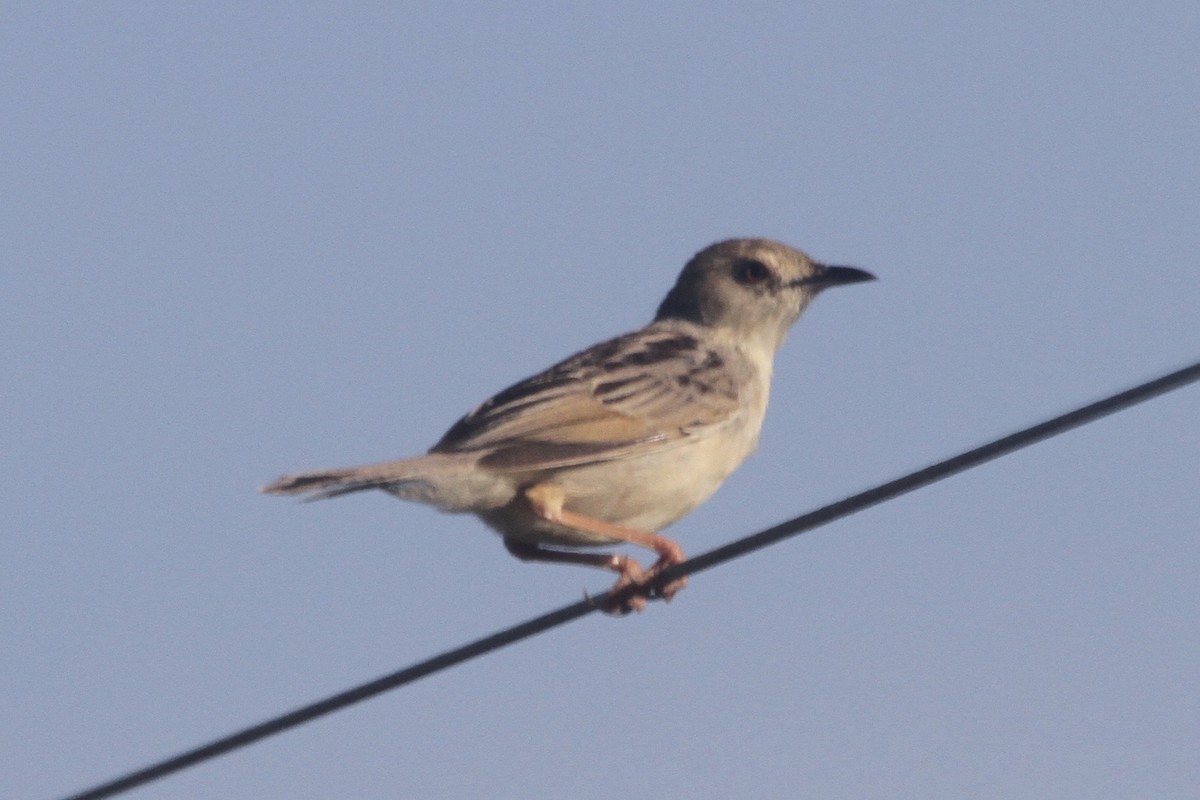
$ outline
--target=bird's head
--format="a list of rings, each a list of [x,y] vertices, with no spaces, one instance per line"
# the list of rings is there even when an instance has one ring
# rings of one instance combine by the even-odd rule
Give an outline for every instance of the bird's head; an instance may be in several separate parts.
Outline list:
[[[827,287],[873,280],[875,276],[859,268],[821,264],[800,251],[778,242],[765,239],[730,239],[711,245],[697,253],[684,267],[676,283],[658,309],[656,320],[680,318],[732,335],[737,341],[759,343],[773,351],[783,342],[787,332],[813,297]]]

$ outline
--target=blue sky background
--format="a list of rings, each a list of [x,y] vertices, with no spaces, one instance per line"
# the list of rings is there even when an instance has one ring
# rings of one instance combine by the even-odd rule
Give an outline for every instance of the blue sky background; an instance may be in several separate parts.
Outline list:
[[[0,13],[1,450],[0,767],[5,797],[62,796],[607,587],[604,574],[516,562],[482,524],[372,494],[307,506],[254,493],[278,473],[416,454],[483,397],[583,346],[644,324],[690,254],[728,235],[768,235],[881,277],[819,298],[782,350],[762,447],[714,499],[670,530],[693,554],[1200,357],[1200,8],[1196,3],[608,3],[601,5],[131,3],[8,3]],[[589,618],[139,790],[142,798],[777,797],[1188,798],[1200,781],[1200,389],[1192,387],[695,578],[678,600],[631,619]]]

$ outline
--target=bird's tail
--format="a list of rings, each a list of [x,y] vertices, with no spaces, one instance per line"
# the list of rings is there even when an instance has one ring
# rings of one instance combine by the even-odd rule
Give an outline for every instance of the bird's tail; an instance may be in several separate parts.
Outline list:
[[[430,477],[442,472],[447,465],[445,456],[428,455],[419,457],[348,468],[322,470],[285,475],[259,489],[260,493],[280,495],[305,495],[305,501],[324,499],[374,488],[388,489],[395,491],[406,485],[418,485],[427,484]]]

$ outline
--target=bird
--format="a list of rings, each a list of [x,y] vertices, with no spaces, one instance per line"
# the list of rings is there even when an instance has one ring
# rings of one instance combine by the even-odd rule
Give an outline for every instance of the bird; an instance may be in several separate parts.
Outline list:
[[[644,610],[648,599],[673,599],[687,578],[661,579],[662,571],[686,560],[681,545],[659,532],[706,501],[757,446],[767,405],[775,355],[793,324],[815,296],[830,287],[875,280],[875,275],[859,268],[824,264],[785,244],[765,238],[739,238],[715,242],[689,259],[648,326],[591,346],[497,393],[458,420],[425,455],[368,465],[288,474],[260,488],[261,493],[323,499],[373,489],[453,513],[472,513],[501,535],[506,550],[521,560],[585,565],[614,571],[618,578],[600,608],[616,616]],[[646,570],[632,556],[592,550],[622,543],[653,551],[657,560]]]

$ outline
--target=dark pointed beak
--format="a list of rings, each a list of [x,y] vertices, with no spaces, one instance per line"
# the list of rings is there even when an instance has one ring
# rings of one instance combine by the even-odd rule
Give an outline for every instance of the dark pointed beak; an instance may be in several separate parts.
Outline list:
[[[869,272],[855,267],[827,265],[816,277],[819,283],[827,286],[872,281],[876,280],[876,276]]]
[[[815,289],[823,289],[832,286],[842,285],[876,280],[876,276],[869,272],[855,267],[830,265],[818,265],[817,271],[811,276],[792,282],[796,286],[804,285],[813,287]]]

